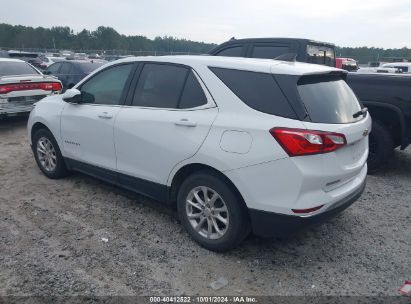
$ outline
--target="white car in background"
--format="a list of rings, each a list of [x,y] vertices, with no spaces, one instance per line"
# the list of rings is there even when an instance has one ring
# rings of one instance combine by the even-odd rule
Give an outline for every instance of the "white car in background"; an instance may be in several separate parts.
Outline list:
[[[55,77],[43,75],[41,72],[27,62],[18,59],[0,58],[0,117],[9,116],[13,116],[30,112],[34,103],[47,96],[60,93],[62,88],[61,82]]]
[[[381,64],[381,68],[387,68],[396,69],[398,73],[411,73],[411,62],[396,62],[392,63],[386,63],[382,65]]]
[[[61,178],[71,170],[80,171],[177,207],[180,219],[192,238],[206,248],[216,251],[228,250],[239,244],[251,231],[260,236],[285,236],[311,224],[323,221],[339,213],[353,203],[363,193],[367,173],[368,137],[372,121],[346,83],[344,71],[324,66],[262,59],[235,58],[211,56],[165,56],[128,58],[109,63],[95,71],[63,94],[49,97],[40,101],[31,113],[28,124],[28,135],[35,159],[42,172],[50,178]]]
[[[60,57],[48,56],[44,56],[46,57],[42,57],[43,62],[46,67],[46,68],[50,66],[52,64],[58,62],[64,61],[67,59],[64,57]]]

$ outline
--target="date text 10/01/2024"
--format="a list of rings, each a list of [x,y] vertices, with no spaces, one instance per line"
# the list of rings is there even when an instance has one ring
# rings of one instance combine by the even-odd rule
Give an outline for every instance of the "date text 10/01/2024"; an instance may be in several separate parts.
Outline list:
[[[198,296],[194,297],[184,296],[177,297],[150,297],[150,303],[256,303],[258,302],[255,297],[241,296],[234,296],[230,297],[222,296]]]

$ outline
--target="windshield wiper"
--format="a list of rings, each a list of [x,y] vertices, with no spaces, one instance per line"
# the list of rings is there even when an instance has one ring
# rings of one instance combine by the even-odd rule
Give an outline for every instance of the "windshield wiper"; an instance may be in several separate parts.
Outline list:
[[[363,108],[359,111],[353,114],[353,118],[357,118],[362,115],[363,116],[365,116],[368,111],[368,109],[369,108],[365,107]]]

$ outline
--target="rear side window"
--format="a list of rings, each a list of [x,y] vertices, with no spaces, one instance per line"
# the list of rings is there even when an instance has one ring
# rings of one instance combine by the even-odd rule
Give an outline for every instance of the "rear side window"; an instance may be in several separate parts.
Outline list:
[[[47,72],[49,72],[51,74],[57,74],[61,66],[61,63],[56,63],[51,65],[47,68]]]
[[[289,50],[288,46],[284,46],[264,45],[256,45],[253,47],[252,56],[254,58],[258,58],[273,59],[281,55],[285,54],[289,52]]]
[[[135,92],[132,105],[137,106],[160,108],[178,108],[182,109],[193,108],[203,105],[207,103],[207,99],[202,88],[194,74],[189,68],[174,65],[160,64],[150,64],[145,64],[140,76]]]
[[[180,66],[161,64],[145,64],[140,76],[135,92],[132,105],[137,106],[163,108],[177,108],[179,99],[185,84],[186,76],[187,78],[188,69]]]
[[[61,68],[59,74],[63,74],[66,75],[71,74],[72,66],[71,64],[67,63],[63,63]]]
[[[187,78],[183,93],[179,104],[179,108],[185,109],[188,108],[192,108],[197,107],[203,105],[207,103],[207,100],[202,88],[192,71],[191,71]]]
[[[233,47],[229,47],[224,49],[216,54],[218,56],[234,57],[238,57],[242,56],[242,54],[243,46],[237,46]]]
[[[302,77],[297,84],[299,94],[304,104],[312,122],[321,123],[328,123],[332,124],[339,123],[351,123],[363,119],[363,115],[356,118],[352,116],[362,109],[355,95],[345,81],[339,77],[322,76],[310,76],[308,77]]]
[[[236,95],[246,104],[255,110],[269,114],[295,119],[297,118],[288,101],[285,97],[274,78],[272,74],[245,71],[221,68],[210,68],[215,75]]]
[[[34,68],[25,62],[21,62],[3,61],[4,62],[0,62],[0,76],[22,75],[35,74],[39,74]]]

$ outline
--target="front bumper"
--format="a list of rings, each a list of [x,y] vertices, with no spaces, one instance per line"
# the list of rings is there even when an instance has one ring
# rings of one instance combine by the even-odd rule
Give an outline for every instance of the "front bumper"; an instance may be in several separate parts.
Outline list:
[[[252,226],[253,234],[263,237],[286,237],[308,227],[320,224],[332,218],[347,208],[352,204],[360,197],[364,190],[367,182],[365,180],[354,192],[335,203],[326,210],[320,213],[310,216],[297,216],[281,214],[270,212],[253,209],[249,209]]]

